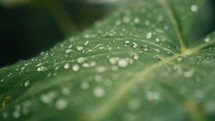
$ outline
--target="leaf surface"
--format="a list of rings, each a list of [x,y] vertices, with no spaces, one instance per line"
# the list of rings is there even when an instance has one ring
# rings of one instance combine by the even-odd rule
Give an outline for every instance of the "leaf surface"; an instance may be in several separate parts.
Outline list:
[[[205,37],[198,40],[199,44],[187,45],[192,22],[202,3],[202,0],[135,0],[122,7],[104,20],[96,23],[94,27],[77,36],[68,39],[46,52],[42,52],[39,56],[26,61],[21,61],[14,65],[0,69],[0,90],[1,114],[0,119],[8,121],[14,120],[27,121],[47,121],[51,120],[56,121],[62,120],[87,121],[183,121],[212,121],[215,110],[215,93],[212,91],[215,87],[214,76],[215,78],[215,49],[214,45],[215,33],[212,33]]]

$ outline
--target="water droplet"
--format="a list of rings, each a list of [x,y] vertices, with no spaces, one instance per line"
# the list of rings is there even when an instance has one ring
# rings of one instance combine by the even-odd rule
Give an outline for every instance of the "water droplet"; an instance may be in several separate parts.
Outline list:
[[[155,39],[157,43],[158,42],[161,40],[158,38]]]
[[[48,73],[47,76],[47,77],[51,77],[52,73]]]
[[[124,24],[125,23],[129,23],[130,22],[130,18],[128,16],[124,16],[123,19]]]
[[[64,87],[64,89],[63,87],[61,91],[63,95],[69,95],[70,91],[69,92],[69,88]]]
[[[73,46],[71,43],[68,47],[68,48],[72,48]]]
[[[28,79],[24,84],[25,87],[28,87],[30,85],[30,81]]]
[[[128,63],[126,59],[119,59],[118,64],[119,67],[127,67],[128,65]]]
[[[13,117],[16,119],[20,117],[20,111],[17,110],[13,112]]]
[[[152,33],[150,32],[149,31],[146,35],[146,38],[150,39],[152,37]]]
[[[89,34],[85,34],[84,38],[85,37],[86,38],[90,38],[92,36]]]
[[[60,99],[58,99],[55,104],[55,108],[58,110],[62,110],[66,108],[67,106],[68,105],[66,100],[62,98]]]
[[[79,51],[83,50],[83,47],[82,46],[78,46],[75,48]]]
[[[119,21],[118,19],[115,23],[115,25],[120,25],[121,23],[120,19]]]
[[[140,18],[136,17],[134,19],[134,23],[137,24],[138,24],[140,20],[138,19]]]
[[[160,53],[160,49],[156,48],[153,50],[158,53]]]
[[[183,59],[180,55],[177,59],[177,62],[181,62]]]
[[[67,63],[64,65],[64,69],[69,69],[70,67],[70,65],[71,64]]]
[[[115,65],[117,63],[118,59],[119,58],[109,58],[109,60],[110,64]]]
[[[82,63],[86,61],[88,59],[84,57],[79,57],[77,60],[78,63]]]
[[[196,5],[191,5],[190,10],[193,12],[197,12],[198,10],[198,6]]]
[[[59,68],[59,66],[57,66],[56,65],[55,70],[58,70]]]
[[[76,39],[72,37],[68,39],[70,40],[68,41],[72,42]]]
[[[98,66],[100,67],[96,67],[96,71],[100,73],[107,71],[107,68],[103,66]]]
[[[164,30],[168,30],[169,28],[169,26],[165,25],[164,28]]]
[[[82,89],[87,89],[91,86],[86,82],[82,82],[80,86]]]
[[[64,52],[68,53],[72,52],[72,49],[68,49]]]
[[[89,63],[83,63],[82,65],[83,67],[87,68],[91,67]]]
[[[94,96],[98,98],[101,98],[105,96],[105,90],[101,87],[96,87],[95,89],[94,87],[93,94]]]
[[[84,45],[88,45],[89,44],[89,40],[87,40],[84,44]]]
[[[209,38],[205,38],[204,40],[206,43],[210,42],[210,39]]]
[[[125,43],[126,44],[130,43],[130,41],[126,40]]]
[[[138,44],[137,46],[137,43],[133,42],[131,46],[133,48],[137,48]]]
[[[57,96],[56,92],[50,92],[47,94],[40,95],[42,96],[40,98],[43,103],[48,104],[52,102]]]
[[[46,71],[48,69],[44,66],[39,66],[37,69],[37,71],[42,72],[42,71]]]
[[[160,99],[160,94],[157,92],[151,91],[147,91],[146,94],[146,98],[150,101],[155,101]]]
[[[142,50],[146,52],[150,51],[150,47],[146,45],[143,45],[139,48]]]
[[[138,60],[139,58],[138,54],[132,54],[132,58],[135,60]]]
[[[189,78],[193,76],[194,72],[194,70],[192,69],[190,70],[189,70],[184,73],[184,77]]]
[[[72,70],[76,72],[76,70],[77,72],[80,68],[78,64],[74,64],[76,65],[73,65]]]
[[[150,23],[149,21],[145,21],[145,25],[147,26],[151,24]]]
[[[95,76],[95,81],[97,82],[101,82],[102,80],[102,76],[98,75]]]

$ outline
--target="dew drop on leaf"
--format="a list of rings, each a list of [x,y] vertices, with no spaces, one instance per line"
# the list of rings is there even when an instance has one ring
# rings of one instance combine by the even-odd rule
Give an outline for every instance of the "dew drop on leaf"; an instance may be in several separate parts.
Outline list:
[[[128,63],[126,59],[119,59],[118,62],[118,66],[121,67],[127,67],[128,65]]]
[[[97,82],[101,82],[102,80],[102,76],[98,75],[95,76],[95,81]]]
[[[104,66],[98,66],[100,67],[96,67],[96,71],[100,73],[107,71],[107,68]]]
[[[122,21],[118,20],[115,22],[115,26],[116,24],[117,26],[121,24],[121,22]]]
[[[44,66],[39,66],[37,69],[37,71],[41,72],[42,71],[46,71],[48,69]]]
[[[123,22],[125,23],[129,23],[130,21],[130,17],[126,16],[123,17]]]
[[[134,18],[134,23],[137,24],[140,22],[139,18],[137,17]]]
[[[160,99],[160,94],[158,92],[152,91],[147,91],[146,94],[146,98],[150,101],[155,101]]]
[[[146,45],[143,45],[139,48],[142,50],[145,52],[146,52],[150,51],[150,47]]]
[[[43,103],[48,104],[52,102],[53,102],[53,101],[57,96],[56,92],[50,92],[47,94],[40,95],[42,96],[40,98]]]
[[[56,65],[55,70],[58,70],[59,68],[59,66],[57,66]]]
[[[61,91],[63,95],[69,95],[70,91],[69,92],[69,88],[64,87],[64,89],[63,87]]]
[[[83,47],[82,46],[78,46],[75,48],[79,51],[83,50]]]
[[[137,46],[137,43],[133,42],[131,46],[133,48],[137,48],[138,44]]]
[[[130,43],[130,41],[126,40],[125,43],[126,44]]]
[[[146,38],[150,39],[152,37],[152,33],[150,32],[149,31],[146,35]]]
[[[78,64],[74,64],[76,65],[73,65],[72,70],[76,72],[76,70],[77,72],[80,68]]]
[[[104,88],[103,88],[99,86],[99,87],[94,88],[93,93],[93,95],[97,98],[101,98],[105,96],[105,92]]]
[[[118,58],[117,58],[111,57],[113,58],[109,58],[109,60],[110,64],[114,65],[117,64]]]
[[[204,40],[206,43],[210,42],[210,39],[209,38],[205,38]]]
[[[197,12],[198,10],[198,6],[196,5],[191,5],[190,10],[193,12]]]
[[[84,44],[85,46],[89,44],[89,43],[88,39]]]
[[[158,53],[160,53],[160,49],[159,48],[155,48],[154,51]]]
[[[73,46],[72,44],[71,44],[67,47],[71,49]]]
[[[70,67],[70,65],[71,64],[67,63],[64,65],[64,69],[69,69]]]
[[[83,67],[87,68],[91,67],[89,63],[83,63],[82,65]]]
[[[13,118],[17,119],[18,118],[21,116],[20,112],[21,108],[20,105],[16,105],[15,107],[15,111],[13,113]]]
[[[28,79],[24,84],[25,87],[28,87],[30,85],[30,81]]]
[[[20,117],[20,112],[17,110],[16,109],[13,113],[13,117],[16,119]]]
[[[145,21],[145,25],[148,26],[150,25],[150,23],[147,19],[147,21]]]
[[[88,59],[84,57],[79,57],[77,60],[78,63],[82,63],[86,61]]]
[[[132,54],[132,58],[135,60],[138,60],[139,58],[138,54]]]
[[[66,108],[67,106],[68,105],[66,100],[62,98],[60,99],[58,99],[55,104],[55,108],[58,110],[62,110]]]
[[[72,52],[72,49],[68,49],[64,52],[68,53]]]
[[[180,55],[177,59],[177,62],[181,62],[183,59]]]
[[[184,77],[189,78],[193,76],[194,72],[194,70],[192,69],[190,70],[189,70],[184,73]]]
[[[158,38],[156,38],[155,41],[158,42],[161,40]]]

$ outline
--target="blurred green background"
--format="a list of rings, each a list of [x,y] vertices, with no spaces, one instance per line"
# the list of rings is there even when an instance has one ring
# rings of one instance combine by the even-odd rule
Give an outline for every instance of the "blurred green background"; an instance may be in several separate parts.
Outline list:
[[[0,67],[14,63],[20,60],[27,59],[37,55],[40,52],[48,49],[58,42],[59,42],[67,37],[75,35],[83,31],[83,30],[92,26],[95,21],[102,18],[116,8],[111,2],[110,4],[104,3],[92,2],[84,0],[0,0],[0,49]]]
[[[0,63],[0,67],[15,63],[19,60],[28,59],[35,56],[40,52],[48,49],[57,43],[61,41],[70,36],[76,35],[80,33],[86,29],[92,26],[94,22],[102,18],[113,11],[124,2],[127,0],[0,0]],[[195,22],[194,29],[198,30],[193,33],[194,38],[200,37],[214,30],[215,26],[215,0],[208,0],[208,2],[198,16]]]

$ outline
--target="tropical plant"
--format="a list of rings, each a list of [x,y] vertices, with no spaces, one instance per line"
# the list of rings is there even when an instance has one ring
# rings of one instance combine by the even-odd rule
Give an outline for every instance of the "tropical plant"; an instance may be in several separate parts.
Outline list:
[[[215,85],[215,45],[215,31],[203,36],[196,35],[199,28],[193,23],[204,2],[203,0],[131,0],[103,20],[99,21],[91,28],[76,36],[71,37],[56,45],[48,51],[42,53],[38,56],[29,60],[19,62],[13,65],[5,67],[0,70],[0,91],[1,113],[0,120],[13,121],[11,120],[26,121],[128,121],[213,121],[215,113],[215,95],[214,91]]]

